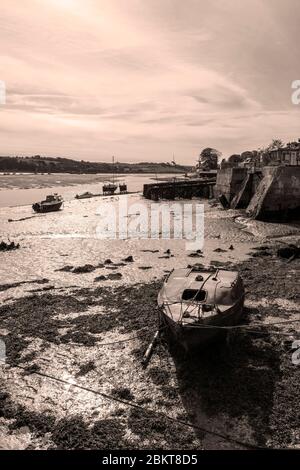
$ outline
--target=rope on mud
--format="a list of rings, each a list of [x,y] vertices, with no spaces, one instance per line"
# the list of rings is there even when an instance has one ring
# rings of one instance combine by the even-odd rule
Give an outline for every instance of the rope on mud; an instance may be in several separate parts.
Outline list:
[[[294,333],[288,333],[277,331],[269,331],[253,330],[250,328],[255,327],[267,327],[275,325],[276,327],[277,325],[290,324],[295,323],[300,321],[300,319],[298,320],[291,320],[279,322],[268,324],[264,324],[242,325],[225,326],[213,325],[204,325],[206,324],[200,325],[192,325],[191,328],[202,329],[218,329],[225,330],[244,329],[246,332],[258,334],[272,334],[284,336],[290,336]],[[300,332],[296,332],[297,335]]]
[[[113,342],[103,343],[97,343],[97,347],[110,346],[121,343],[129,342],[133,340],[145,337],[155,332],[156,330],[149,331],[149,330],[143,334],[130,337],[122,340],[118,340]]]
[[[266,447],[253,444],[249,442],[239,440],[229,436],[220,432],[210,430],[201,426],[186,422],[176,418],[170,416],[160,411],[156,411],[142,406],[136,403],[127,401],[120,398],[109,395],[103,392],[99,391],[74,383],[65,380],[42,372],[34,371],[32,373],[64,384],[70,386],[98,395],[105,399],[109,401],[113,401],[133,408],[142,410],[143,412],[155,415],[159,415],[169,421],[206,433],[222,439],[229,442],[242,446],[249,449],[262,449],[266,448]],[[8,365],[12,368],[15,367],[26,371],[26,367],[21,366],[16,364],[17,365]],[[151,419],[150,415],[148,419]],[[155,419],[155,416],[152,417]]]
[[[257,327],[277,325],[294,323],[300,321],[300,320],[292,320],[263,325],[263,324],[244,325],[228,326],[206,325],[193,325],[192,328],[205,329],[223,329],[228,330],[237,329],[241,329],[245,328],[248,333],[261,334],[272,334],[284,336],[290,336],[294,333],[288,333],[273,331],[269,332],[265,331],[261,331],[249,329],[248,326],[252,329],[252,326]],[[117,344],[129,342],[133,340],[145,337],[155,332],[156,330],[149,331],[149,330],[143,334],[134,336],[121,340],[105,343],[101,343],[97,344],[97,347],[101,347],[112,346]],[[165,327],[160,327],[160,331],[167,328],[167,326],[163,326]],[[146,327],[142,329],[146,329]]]
[[[154,329],[156,330],[149,330],[143,334],[134,336],[122,340],[112,341],[114,342],[101,343],[97,343],[97,347],[110,346],[121,343],[129,342],[133,340],[142,338],[147,336],[156,332],[158,330]],[[160,332],[167,328],[167,326],[164,326],[159,328]],[[145,328],[141,328],[141,330],[144,330],[148,328],[149,327],[143,327]]]

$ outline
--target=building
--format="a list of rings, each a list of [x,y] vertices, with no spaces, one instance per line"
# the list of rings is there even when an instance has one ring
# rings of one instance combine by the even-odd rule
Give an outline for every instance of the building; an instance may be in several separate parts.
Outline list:
[[[266,154],[262,155],[262,163],[265,165],[285,165],[296,166],[300,165],[300,139],[298,139],[298,142],[293,142],[289,143],[284,147],[277,149],[269,151]]]

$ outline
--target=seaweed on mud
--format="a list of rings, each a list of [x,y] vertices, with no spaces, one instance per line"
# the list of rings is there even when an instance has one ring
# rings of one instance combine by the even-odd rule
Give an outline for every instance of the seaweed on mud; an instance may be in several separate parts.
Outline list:
[[[36,373],[40,371],[41,370],[40,366],[34,363],[35,364],[31,364],[27,366],[24,370],[24,375]]]
[[[94,332],[107,331],[114,328],[122,327],[123,332],[127,333],[147,327],[151,330],[150,335],[157,327],[157,294],[161,286],[161,280],[146,284],[138,284],[125,288],[121,286],[116,287],[100,286],[94,289],[80,289],[76,294],[84,297],[95,299],[95,304],[104,307],[106,313],[100,314],[96,314],[87,318],[87,315],[83,318],[77,317],[72,321],[76,324],[90,320],[90,326]]]
[[[39,289],[30,289],[30,292],[34,293],[43,292],[54,290],[56,290],[55,286],[53,285],[49,285],[51,286],[47,286]]]
[[[105,449],[130,448],[130,445],[125,438],[125,426],[119,419],[105,419],[96,421],[92,426],[87,425],[79,414],[68,418],[68,416],[57,421],[54,415],[43,412],[30,411],[22,405],[12,402],[9,394],[5,392],[0,392],[0,417],[10,420],[9,429],[13,431],[25,426],[38,437],[42,437],[49,432],[49,437],[53,443],[53,448],[66,450],[71,449]]]
[[[273,403],[273,396],[275,385],[281,376],[279,355],[271,338],[267,335],[260,337],[258,343],[246,333],[237,332],[231,340],[230,347],[226,348],[224,344],[216,344],[196,355],[184,359],[175,357],[177,379],[181,397],[188,414],[197,415],[197,411],[205,412],[209,416],[213,417],[223,413],[233,417],[247,416],[253,429],[256,442],[263,446],[269,427],[269,417]]]
[[[269,250],[270,248],[270,246],[268,245],[263,245],[261,246],[253,247],[252,250],[256,250],[261,251]]]
[[[37,338],[58,344],[62,338],[58,329],[69,326],[69,322],[56,318],[56,314],[65,314],[84,311],[87,309],[87,305],[93,305],[93,300],[80,300],[72,295],[56,295],[48,293],[36,294],[15,300],[13,303],[0,306],[0,324],[2,328],[6,328],[9,333],[5,337],[7,357],[10,363],[17,363],[22,362],[21,352],[27,348],[30,343],[32,338]]]
[[[112,273],[108,274],[107,278],[110,280],[118,280],[122,278],[122,274],[118,272],[116,273]]]
[[[42,436],[46,433],[51,432],[52,429],[55,423],[55,417],[49,413],[32,411],[28,410],[25,406],[15,403],[11,399],[9,393],[5,392],[1,392],[0,397],[0,416],[8,420],[13,420],[9,425],[10,430],[12,431],[20,428],[26,426],[31,430],[29,431],[36,433],[37,436]]]
[[[168,385],[171,379],[171,375],[166,368],[152,367],[147,371],[152,381],[155,385]]]
[[[102,338],[93,336],[113,329],[122,327],[123,332],[128,333],[148,326],[150,336],[157,325],[156,302],[157,293],[160,285],[160,280],[149,285],[145,288],[143,284],[138,284],[129,288],[119,286],[114,288],[101,286],[94,288],[85,288],[72,292],[56,294],[47,292],[17,299],[10,304],[0,306],[0,324],[2,328],[6,328],[9,333],[6,338],[8,361],[12,363],[22,362],[22,351],[28,347],[33,337],[57,344],[72,342],[90,347],[94,346]],[[95,306],[101,306],[105,308],[105,313],[95,313],[87,314],[88,309]],[[84,312],[84,315],[70,317],[70,314]],[[60,329],[69,329],[66,333],[61,333]]]
[[[52,433],[51,438],[54,444],[54,448],[63,450],[76,449],[92,450],[107,449],[126,449],[130,448],[130,445],[125,438],[125,428],[123,423],[117,419],[105,419],[96,421],[92,426],[87,425],[79,414],[70,418],[64,418],[58,421],[55,426]]]
[[[63,267],[55,270],[55,272],[71,272],[74,268],[74,266],[72,265],[67,265]]]
[[[118,387],[116,388],[115,388],[111,391],[111,395],[115,397],[123,400],[130,401],[134,400],[135,397],[134,396],[128,387]]]
[[[129,413],[129,428],[136,434],[144,438],[145,434],[149,437],[151,437],[151,434],[161,434],[167,431],[169,426],[169,422],[165,418],[160,415],[158,415],[154,412],[147,411],[147,410],[133,408]],[[149,431],[145,433],[145,429]]]
[[[5,337],[6,356],[8,364],[17,364],[20,362],[27,362],[26,356],[23,360],[22,355],[23,351],[30,345],[30,340],[25,338],[23,335],[16,334],[13,332],[8,333]]]
[[[116,325],[113,315],[107,314],[98,313],[91,315],[84,315],[76,317],[70,321],[69,326],[73,328],[73,330],[70,330],[67,334],[62,337],[63,340],[68,337],[71,341],[76,332],[82,334],[80,333],[91,334],[98,334],[103,333],[109,331],[115,327]]]
[[[270,446],[274,448],[285,448],[289,446],[299,446],[300,424],[299,426],[300,406],[300,367],[291,362],[291,349],[287,351],[282,350],[282,364],[281,362],[282,377],[281,381],[277,383],[274,391],[272,412],[269,420],[270,434]]]
[[[105,281],[107,280],[107,277],[105,275],[102,275],[98,276],[94,278],[94,282]]]
[[[123,259],[122,261],[126,262],[126,263],[130,262],[134,262],[134,260],[132,255],[129,255],[129,256]]]
[[[104,267],[104,265],[105,264],[101,263],[97,265],[86,264],[81,266],[74,267],[73,265],[67,265],[61,268],[54,270],[57,272],[68,272],[76,274],[80,274],[93,272],[94,270],[99,269]]]
[[[84,264],[86,265],[75,267],[72,271],[72,273],[78,274],[94,272],[93,271],[98,268],[97,267],[90,264]]]
[[[75,375],[78,377],[86,375],[89,372],[93,370],[95,370],[96,367],[94,361],[88,361],[87,363],[83,364],[81,364],[78,373]]]
[[[169,385],[165,385],[161,387],[161,391],[164,397],[170,401],[178,400],[179,393],[179,389],[175,387]],[[169,404],[168,402],[165,404]]]
[[[33,361],[37,356],[37,351],[35,350],[36,351],[32,351],[22,356],[22,362],[24,363]]]
[[[7,290],[11,288],[15,288],[25,284],[44,284],[49,282],[49,280],[47,279],[39,279],[35,280],[27,281],[23,281],[12,283],[4,284],[0,285],[0,292],[6,291]]]
[[[263,257],[272,256],[272,253],[268,251],[264,250],[261,251],[251,252],[250,251],[249,256],[251,256],[256,258]]]
[[[203,258],[203,254],[201,253],[196,252],[192,252],[188,254],[188,257],[199,258]]]
[[[92,347],[102,338],[96,338],[89,334],[89,332],[72,330],[67,333],[61,336],[60,338],[60,342],[63,343],[75,343],[80,344],[87,347]]]
[[[248,299],[252,299],[259,300],[266,297],[269,301],[275,299],[300,299],[300,286],[297,280],[297,273],[299,270],[299,260],[296,259],[293,266],[294,270],[294,275],[291,274],[291,265],[283,262],[279,259],[271,257],[264,258],[256,257],[255,259],[251,258],[237,266],[242,271],[242,274],[244,281],[247,285],[247,295]],[[274,306],[273,304],[266,308],[265,313],[269,312],[273,315]],[[284,313],[283,309],[280,309],[280,316]]]
[[[22,405],[15,403],[11,400],[10,394],[5,391],[0,391],[0,417],[4,418],[10,421],[8,428],[13,432],[25,426],[38,437],[42,437],[49,432],[49,437],[53,443],[53,448],[66,450],[71,449],[114,449],[121,448],[126,449],[130,448],[130,444],[125,438],[125,425],[118,419],[105,419],[96,421],[91,425],[86,424],[81,415],[75,415],[71,417],[65,417],[59,420],[52,414],[45,412],[39,412],[28,410]]]
[[[133,433],[139,436],[142,440],[146,439],[152,441],[158,441],[161,443],[162,440],[166,441],[168,448],[185,450],[183,449],[193,449],[200,446],[200,440],[195,434],[192,428],[183,426],[183,425],[172,421],[166,418],[162,415],[145,409],[137,409],[135,408],[130,410],[128,418],[128,427]]]

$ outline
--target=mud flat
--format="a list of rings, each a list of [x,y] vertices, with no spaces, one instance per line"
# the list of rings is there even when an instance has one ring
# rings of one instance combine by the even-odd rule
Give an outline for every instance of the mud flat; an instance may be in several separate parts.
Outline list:
[[[245,448],[249,445],[267,447],[299,447],[299,401],[300,368],[292,363],[292,341],[299,336],[299,323],[269,326],[274,323],[299,319],[299,258],[290,263],[276,257],[276,244],[272,242],[267,250],[253,250],[255,256],[237,265],[244,279],[247,295],[244,323],[248,327],[253,325],[251,333],[242,328],[231,332],[227,343],[218,344],[196,356],[184,358],[162,341],[146,370],[141,368],[141,357],[157,325],[156,296],[162,280],[128,286],[112,286],[98,285],[87,288],[64,289],[59,292],[40,292],[8,302],[0,307],[1,332],[7,348],[7,364],[1,368],[1,444],[3,448],[161,448]],[[183,425],[181,421],[192,423],[200,429],[194,429]],[[110,400],[89,390],[105,393]],[[161,413],[178,421],[162,418]],[[137,404],[142,408],[132,408],[130,404]],[[211,433],[202,432],[203,427]]]

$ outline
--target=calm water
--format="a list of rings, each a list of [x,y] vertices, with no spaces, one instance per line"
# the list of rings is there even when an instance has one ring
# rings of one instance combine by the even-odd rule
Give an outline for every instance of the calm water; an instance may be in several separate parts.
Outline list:
[[[89,175],[74,175],[64,174],[38,175],[26,174],[24,175],[0,175],[0,203],[0,207],[28,205],[40,200],[44,199],[47,194],[55,192],[61,194],[66,201],[74,200],[75,195],[87,191],[98,193],[102,193],[102,185],[104,181],[109,181],[111,176],[107,174]],[[151,182],[156,175],[150,174],[144,175],[137,174],[133,175],[116,175],[119,181],[126,181],[129,192],[142,191],[143,184]]]

